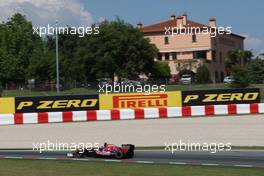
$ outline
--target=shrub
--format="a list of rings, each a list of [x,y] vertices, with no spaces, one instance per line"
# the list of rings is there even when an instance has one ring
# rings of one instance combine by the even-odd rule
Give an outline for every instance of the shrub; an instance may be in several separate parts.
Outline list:
[[[210,81],[210,72],[207,67],[206,65],[201,65],[203,66],[199,66],[197,70],[196,77],[197,83],[202,83],[200,84],[205,83],[209,83]]]
[[[237,88],[241,88],[248,87],[250,84],[249,73],[248,69],[244,68],[242,68],[239,66],[234,66],[232,69],[232,73],[234,80],[231,84],[231,86]]]

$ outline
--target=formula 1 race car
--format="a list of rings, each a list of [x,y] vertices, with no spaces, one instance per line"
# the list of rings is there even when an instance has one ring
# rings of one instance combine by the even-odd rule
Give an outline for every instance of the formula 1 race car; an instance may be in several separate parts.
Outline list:
[[[77,149],[77,150],[67,154],[67,157],[78,158],[90,157],[99,158],[101,157],[108,158],[122,159],[127,158],[133,158],[134,156],[134,152],[135,146],[131,144],[123,144],[120,146],[113,145],[111,144],[106,144],[105,142],[104,146],[103,146],[98,149],[82,149],[84,150]]]

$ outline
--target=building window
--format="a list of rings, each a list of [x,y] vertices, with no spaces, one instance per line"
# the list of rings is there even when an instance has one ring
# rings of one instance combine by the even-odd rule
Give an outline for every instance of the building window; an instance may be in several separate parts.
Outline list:
[[[206,59],[207,57],[207,51],[194,51],[193,54],[193,58],[196,59],[202,59],[200,58]]]
[[[221,82],[223,82],[224,78],[224,72],[221,72],[221,76],[220,74],[221,78]]]
[[[169,60],[170,58],[170,53],[165,53],[165,60]]]
[[[171,55],[172,55],[172,59],[175,60],[177,59],[177,53],[176,52],[172,52]]]
[[[215,61],[216,61],[216,51],[214,49],[212,52],[212,60]]]
[[[241,50],[243,50],[242,44],[240,42],[238,48]]]
[[[156,59],[161,60],[162,60],[162,53],[158,53],[158,58]]]
[[[219,54],[220,63],[222,63],[223,60],[222,53],[221,51]]]
[[[216,48],[217,44],[216,37],[213,37],[214,45]]]
[[[168,37],[164,37],[164,44],[169,44],[169,38]]]
[[[197,42],[196,35],[194,34],[192,34],[192,41],[193,43]]]
[[[218,82],[219,78],[218,72],[216,70],[215,72],[215,82]]]

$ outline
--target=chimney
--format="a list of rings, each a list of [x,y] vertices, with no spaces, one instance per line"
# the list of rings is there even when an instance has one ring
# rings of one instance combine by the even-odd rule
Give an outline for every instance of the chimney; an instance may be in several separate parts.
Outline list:
[[[186,25],[187,23],[187,14],[185,13],[182,15],[183,19],[183,25]]]
[[[137,29],[142,29],[143,25],[141,22],[138,22],[137,25]]]
[[[173,13],[170,17],[170,20],[175,20],[176,19],[176,15],[174,14]]]
[[[210,19],[209,20],[209,26],[213,28],[217,27],[216,26],[216,19],[212,18]]]
[[[177,17],[177,27],[183,26],[183,17],[181,16],[182,17]]]

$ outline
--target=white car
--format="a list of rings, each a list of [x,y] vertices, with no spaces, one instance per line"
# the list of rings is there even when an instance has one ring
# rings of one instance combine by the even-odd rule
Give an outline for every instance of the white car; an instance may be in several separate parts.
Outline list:
[[[191,84],[192,82],[192,76],[188,74],[185,74],[181,76],[180,81],[182,84]]]
[[[227,84],[229,84],[233,82],[234,80],[233,76],[228,76],[224,78],[223,82]]]

